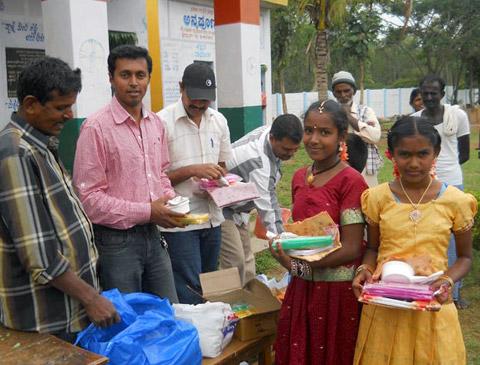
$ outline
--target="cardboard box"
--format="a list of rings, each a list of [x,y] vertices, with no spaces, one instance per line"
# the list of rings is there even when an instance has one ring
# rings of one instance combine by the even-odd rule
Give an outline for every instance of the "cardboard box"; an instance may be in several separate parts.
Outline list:
[[[227,303],[231,305],[245,303],[251,305],[254,310],[254,314],[241,318],[235,331],[235,337],[242,341],[245,341],[276,333],[278,313],[281,305],[279,300],[274,296],[268,287],[256,279],[250,280],[242,289],[238,269],[237,267],[208,273],[200,274],[200,280],[204,298],[209,301],[214,302],[219,301]]]

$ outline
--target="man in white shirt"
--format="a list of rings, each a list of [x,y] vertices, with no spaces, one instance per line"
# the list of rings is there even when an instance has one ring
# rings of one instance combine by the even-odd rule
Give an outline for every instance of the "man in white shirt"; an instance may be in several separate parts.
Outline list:
[[[344,71],[339,71],[332,77],[332,90],[334,95],[337,100],[344,108],[347,113],[349,124],[348,129],[348,133],[354,133],[361,137],[363,141],[367,143],[367,148],[368,152],[366,165],[362,175],[370,187],[378,185],[377,175],[383,161],[376,145],[380,141],[381,135],[381,127],[373,109],[364,105],[358,105],[353,101],[353,97],[357,89],[355,80],[351,73]]]
[[[463,190],[463,177],[461,165],[469,160],[470,143],[469,139],[470,133],[470,127],[467,114],[456,105],[442,104],[441,101],[445,94],[445,82],[441,77],[434,75],[429,75],[424,77],[420,84],[420,90],[425,108],[411,115],[416,116],[420,116],[425,118],[432,123],[439,133],[441,137],[441,149],[436,161],[436,174],[438,180],[449,185],[453,185],[462,190]],[[462,299],[460,295],[461,281],[454,284],[453,299],[458,309],[465,309],[468,305],[466,301]],[[448,257],[449,265],[453,265],[457,258],[454,236],[452,235],[449,246],[448,253]]]
[[[176,289],[180,303],[196,304],[202,302],[199,273],[216,270],[221,242],[221,232],[220,225],[224,219],[221,211],[209,197],[198,189],[198,178],[217,179],[225,174],[225,162],[232,157],[230,142],[230,135],[226,119],[221,113],[209,107],[211,102],[215,99],[215,76],[212,69],[206,63],[193,63],[186,67],[180,85],[181,98],[175,103],[161,110],[158,114],[164,123],[166,131],[170,158],[170,166],[167,172],[177,195],[188,197],[190,201],[190,214],[210,214],[208,223],[187,226],[183,228],[169,229],[160,228],[168,244],[174,275]]]
[[[244,181],[253,182],[260,194],[260,198],[223,209],[225,220],[222,224],[222,242],[220,256],[220,268],[238,267],[243,285],[255,276],[255,264],[254,255],[251,249],[249,226],[250,211],[255,208],[265,228],[272,233],[279,234],[283,232],[282,213],[275,189],[281,177],[281,161],[286,161],[293,157],[302,140],[303,128],[299,119],[294,114],[285,114],[276,118],[271,126],[262,126],[252,131],[232,144],[233,158],[227,161],[227,168],[230,172],[242,177]]]
[[[470,140],[469,142],[470,128],[467,114],[456,105],[442,104],[441,101],[445,94],[445,83],[443,79],[434,75],[428,75],[420,82],[420,89],[425,108],[411,115],[416,116],[422,116],[431,122],[435,127],[439,133],[442,139],[441,150],[436,162],[436,173],[439,180],[450,185],[455,185],[463,190],[463,178],[461,165],[469,160]]]

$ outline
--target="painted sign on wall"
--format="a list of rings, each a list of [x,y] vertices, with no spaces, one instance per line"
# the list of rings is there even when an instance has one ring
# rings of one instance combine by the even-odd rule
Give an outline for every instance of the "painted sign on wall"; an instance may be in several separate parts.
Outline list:
[[[25,48],[16,48],[6,47],[5,50],[6,62],[7,84],[7,92],[8,98],[17,98],[16,90],[17,80],[19,75],[23,68],[35,60],[40,58],[45,55],[45,50],[41,49]]]
[[[168,1],[161,3],[162,7],[159,10],[160,23],[162,27],[161,32],[161,49],[163,84],[164,105],[166,106],[177,101],[180,95],[179,88],[179,83],[182,77],[184,68],[194,61],[201,61],[214,62],[215,56],[214,11],[212,7],[188,4],[181,1]]]

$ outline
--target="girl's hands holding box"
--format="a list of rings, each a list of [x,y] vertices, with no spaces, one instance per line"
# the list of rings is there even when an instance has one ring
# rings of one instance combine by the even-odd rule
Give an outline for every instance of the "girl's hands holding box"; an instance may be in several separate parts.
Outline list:
[[[364,265],[361,265],[356,269],[355,276],[352,282],[352,287],[355,297],[357,298],[361,295],[364,283],[369,283],[373,282],[373,268],[366,264],[362,264]]]
[[[269,249],[273,257],[284,267],[289,271],[291,270],[291,260],[292,260],[284,251],[282,247],[280,242],[277,243],[276,249],[272,247],[273,242],[272,238],[270,241],[269,239]]]
[[[433,294],[437,300],[440,304],[446,304],[452,302],[452,290],[454,283],[452,279],[447,275],[442,275],[439,279],[434,282],[430,287],[434,292]]]

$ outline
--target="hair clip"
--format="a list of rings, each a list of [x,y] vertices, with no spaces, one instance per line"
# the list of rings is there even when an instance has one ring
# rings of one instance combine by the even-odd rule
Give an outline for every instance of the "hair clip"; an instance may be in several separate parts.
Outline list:
[[[319,113],[323,113],[324,111],[324,106],[326,102],[326,100],[322,102],[318,108]]]

